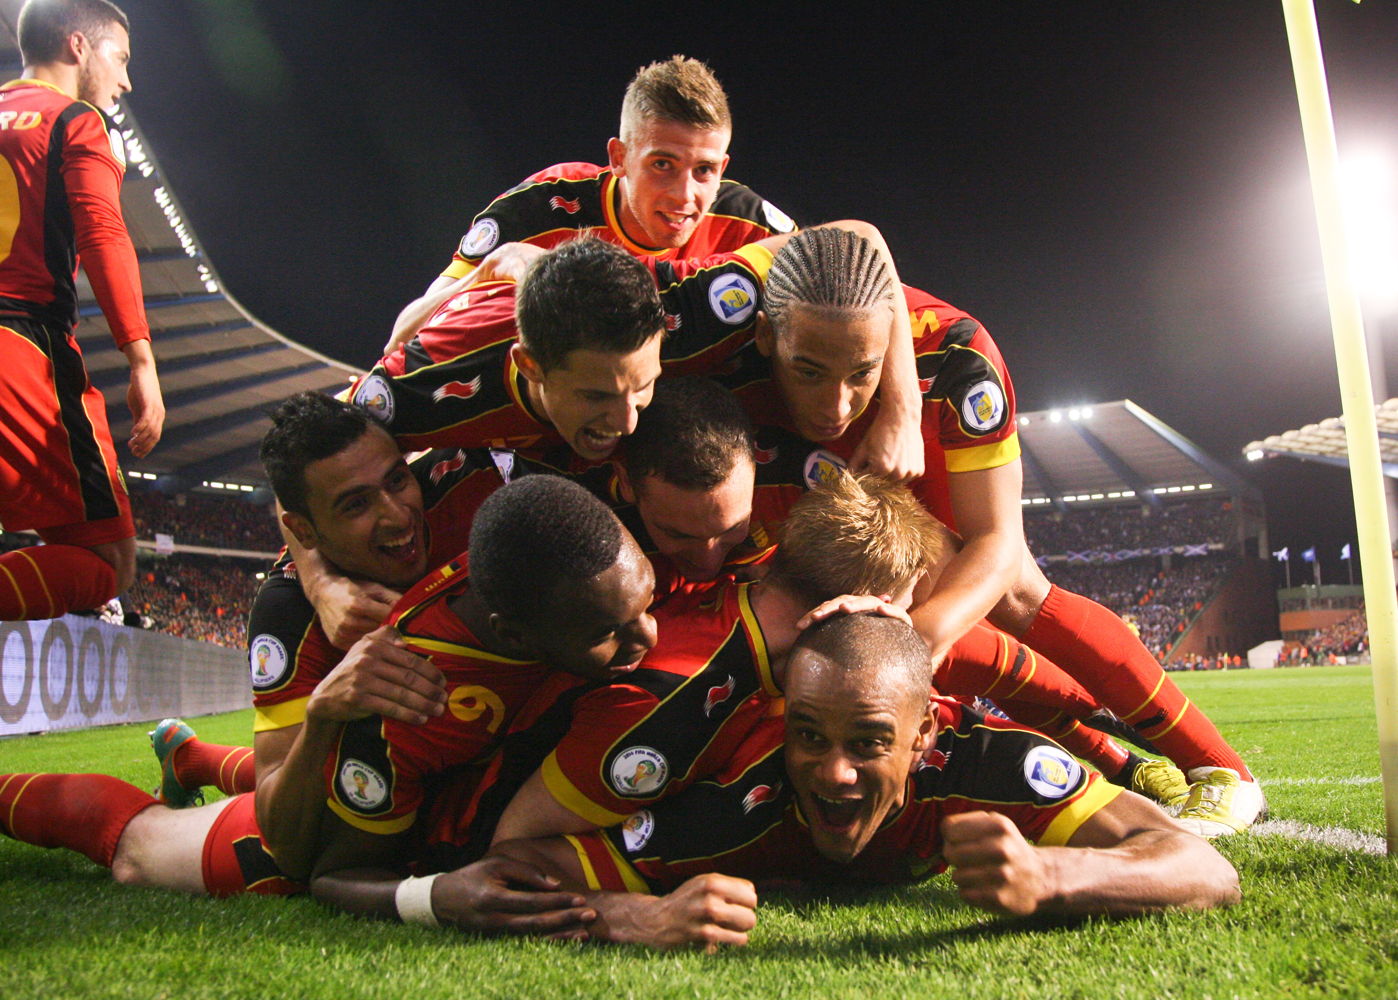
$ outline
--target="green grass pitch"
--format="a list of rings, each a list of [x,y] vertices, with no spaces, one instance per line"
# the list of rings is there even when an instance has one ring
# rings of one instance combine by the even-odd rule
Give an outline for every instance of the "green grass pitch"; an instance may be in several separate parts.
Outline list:
[[[203,997],[388,998],[471,997],[761,997],[1152,998],[1398,997],[1398,871],[1393,862],[1362,850],[1301,839],[1296,829],[1339,828],[1376,838],[1383,830],[1373,699],[1365,666],[1174,675],[1261,776],[1275,820],[1293,833],[1232,837],[1218,845],[1240,870],[1245,900],[1231,910],[1114,921],[1009,921],[961,905],[945,876],[899,891],[823,890],[765,897],[750,947],[713,956],[510,939],[479,940],[448,932],[356,920],[324,910],[307,898],[210,900],[114,885],[107,873],[76,854],[32,848],[0,837],[0,996],[7,1000],[103,997],[193,999]],[[0,740],[0,771],[103,771],[152,788],[158,776],[142,725]],[[197,730],[213,742],[247,742],[250,712],[199,719]]]

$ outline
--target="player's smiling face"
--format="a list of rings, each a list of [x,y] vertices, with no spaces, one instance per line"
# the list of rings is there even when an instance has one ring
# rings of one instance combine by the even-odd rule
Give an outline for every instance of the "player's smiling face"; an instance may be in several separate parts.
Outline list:
[[[315,549],[345,573],[402,590],[423,576],[427,563],[422,492],[393,440],[381,429],[371,426],[355,442],[329,458],[311,462],[303,472],[309,518],[287,511],[286,522],[302,544]]]
[[[919,710],[896,685],[880,684],[866,673],[853,678],[839,664],[807,649],[796,649],[788,662],[786,682],[786,767],[814,844],[823,857],[845,864],[863,850],[887,819],[903,805],[910,771],[926,746],[932,724],[926,701]]]
[[[622,546],[615,564],[581,584],[560,588],[544,612],[539,627],[522,629],[538,659],[556,668],[591,679],[611,679],[632,671],[657,641],[656,623],[649,611],[655,579],[651,565],[629,533],[623,531]]]
[[[677,570],[689,581],[705,581],[715,579],[732,549],[747,539],[752,509],[755,469],[751,459],[740,458],[725,480],[710,490],[690,490],[674,485],[655,475],[645,476],[638,484],[623,480],[625,494],[636,503],[638,513],[658,552],[672,560]]]
[[[626,142],[613,137],[608,144],[609,162],[614,174],[620,179],[619,215],[623,230],[632,241],[644,247],[659,250],[684,247],[716,199],[724,170],[728,163],[727,149],[731,134],[729,129],[708,130],[672,121],[647,119],[639,122]]]
[[[564,364],[545,372],[532,363],[519,362],[520,369],[529,381],[531,398],[573,450],[583,458],[596,461],[610,457],[623,436],[633,433],[640,412],[650,403],[655,381],[660,375],[661,332],[657,332],[644,346],[629,354],[620,354],[584,349],[569,352]]]
[[[756,335],[759,351],[771,359],[773,377],[781,392],[796,430],[808,440],[818,442],[839,439],[868,406],[878,386],[889,338],[890,316],[885,307],[852,314],[794,305],[785,314],[779,331],[768,322],[759,323]]]
[[[95,40],[90,40],[86,56],[79,63],[78,98],[105,110],[115,107],[120,96],[132,90],[127,68],[130,58],[130,45],[128,32],[118,24],[112,22],[95,35]]]

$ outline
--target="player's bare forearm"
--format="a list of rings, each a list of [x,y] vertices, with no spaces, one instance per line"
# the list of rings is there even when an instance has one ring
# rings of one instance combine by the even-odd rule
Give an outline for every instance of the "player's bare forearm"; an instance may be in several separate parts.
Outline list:
[[[383,347],[383,352],[385,356],[412,339],[435,310],[450,297],[457,280],[449,277],[439,276],[428,287],[424,294],[406,305],[396,319],[390,337]]]
[[[590,889],[574,846],[562,837],[531,840],[499,843],[492,848],[492,854],[528,862],[557,880],[563,889],[576,889],[587,906],[596,912],[596,919],[589,924],[586,932],[591,940],[643,945],[655,948],[702,947],[711,952],[723,946],[744,946],[748,941],[747,933],[755,926],[757,898],[752,882],[715,873],[696,876],[662,897],[646,893]]]
[[[945,565],[928,600],[910,611],[912,622],[927,643],[933,656],[940,659],[955,641],[965,634],[997,603],[1014,579],[1017,559],[1006,558],[1006,550],[1015,545],[1015,538],[1006,539],[993,533],[969,541]]]
[[[457,870],[436,875],[430,886],[428,901],[432,920],[416,920],[484,934],[531,934],[562,938],[586,937],[588,926],[597,916],[578,893],[559,891],[555,880],[525,862],[502,857],[491,857]],[[402,919],[397,894],[404,877],[400,871],[381,868],[343,869],[318,875],[311,883],[311,892],[318,901],[356,915],[387,920]]]
[[[540,771],[536,771],[519,789],[502,814],[493,837],[494,843],[510,840],[553,837],[557,835],[581,833],[596,829],[598,825],[575,813],[557,801],[547,787]]]
[[[165,410],[152,347],[148,338],[126,343],[121,349],[131,367],[127,400],[133,420],[128,446],[135,457],[141,458],[150,453],[162,435]]]
[[[315,549],[306,547],[286,525],[282,509],[278,503],[278,524],[289,553],[296,566],[298,579],[308,600],[314,608],[322,629],[333,646],[346,651],[358,640],[382,625],[392,607],[402,595],[396,591],[373,581],[356,579],[345,575]]]
[[[1235,903],[1240,897],[1236,870],[1206,841],[1179,828],[1152,803],[1130,792],[1123,792],[1080,825],[1065,847],[1030,845],[1005,815],[986,811],[949,816],[942,824],[943,853],[960,894],[968,903],[996,913],[1022,916],[1037,913],[1126,916],[1172,908],[1207,908]]]
[[[256,796],[255,801],[258,824],[267,848],[285,875],[300,880],[307,878],[320,849],[322,824],[326,814],[325,762],[334,749],[341,728],[336,724],[308,720],[302,725],[260,734],[255,738],[255,759],[257,763]]]
[[[950,502],[963,542],[961,549],[945,564],[927,601],[912,611],[913,623],[938,658],[996,605],[1021,575],[1025,550],[1020,502],[1022,479],[1020,464],[1017,460],[1006,465],[984,470],[950,473],[947,478]]]

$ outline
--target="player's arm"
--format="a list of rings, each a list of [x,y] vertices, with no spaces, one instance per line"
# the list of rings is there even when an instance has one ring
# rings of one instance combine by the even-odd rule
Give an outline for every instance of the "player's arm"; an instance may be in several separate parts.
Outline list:
[[[387,355],[416,335],[431,315],[444,303],[477,283],[498,280],[521,281],[530,264],[545,251],[529,244],[513,242],[499,246],[473,267],[463,263],[471,269],[460,277],[454,278],[443,274],[434,280],[423,295],[409,303],[396,318],[391,336],[383,348],[383,354]]]
[[[126,357],[131,370],[127,399],[134,421],[129,446],[137,459],[149,453],[161,436],[165,412],[144,307],[137,258],[120,210],[120,184],[124,166],[115,158],[102,115],[95,111],[72,118],[61,166],[78,254],[116,343]]]
[[[316,550],[304,546],[287,526],[281,504],[276,504],[277,522],[306,598],[314,608],[323,630],[337,649],[347,650],[358,640],[383,624],[392,608],[403,594],[371,580],[348,577]]]
[[[496,844],[508,840],[538,838],[564,834],[587,832],[598,828],[598,822],[584,817],[559,802],[546,785],[541,771],[536,771],[520,788],[504,811],[497,825],[493,840]]]
[[[318,901],[359,916],[432,926],[448,926],[483,934],[533,934],[564,938],[585,937],[587,925],[597,917],[579,893],[559,890],[558,880],[525,861],[500,856],[487,858],[457,870],[423,878],[405,878],[402,872],[381,868],[342,869],[317,876],[310,885],[312,894]]]
[[[524,862],[549,875],[565,888],[577,890],[585,904],[597,914],[586,930],[591,939],[622,943],[640,944],[659,949],[696,946],[712,952],[721,946],[740,946],[748,944],[748,932],[756,925],[757,894],[751,881],[713,873],[696,875],[665,895],[599,889],[583,868],[578,840],[574,838],[551,837],[545,839],[497,843],[490,853]]]
[[[1207,841],[1177,827],[1156,806],[1134,793],[1123,792],[1085,820],[1062,847],[1030,845],[1005,814],[972,811],[947,817],[942,823],[943,853],[961,897],[970,904],[997,913],[1022,916],[1036,913],[1130,915],[1177,907],[1200,909],[1236,903],[1241,897],[1236,870]]]
[[[947,473],[949,498],[964,545],[946,563],[928,600],[911,611],[912,619],[936,658],[945,654],[948,648],[991,610],[1017,579],[1025,550],[1020,499],[1022,476],[1020,460],[987,469]]]
[[[316,686],[306,703],[304,724],[258,734],[255,745],[257,766],[257,817],[265,843],[281,869],[292,878],[305,878],[316,856],[324,810],[326,761],[336,750],[343,723],[375,714],[416,725],[442,713],[447,699],[443,675],[430,661],[409,651],[395,629],[383,626],[356,642],[337,665]]]

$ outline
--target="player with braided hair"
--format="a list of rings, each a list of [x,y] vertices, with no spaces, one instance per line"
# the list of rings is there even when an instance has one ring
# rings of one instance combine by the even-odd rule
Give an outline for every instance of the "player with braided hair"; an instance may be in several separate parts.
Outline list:
[[[927,507],[962,534],[965,546],[949,562],[915,620],[938,657],[982,617],[1056,661],[1190,775],[1194,785],[1179,805],[1184,822],[1203,836],[1243,830],[1263,812],[1263,797],[1246,766],[1203,713],[1182,694],[1128,627],[1105,607],[1049,584],[1025,545],[1020,507],[1021,475],[1013,387],[998,349],[984,328],[967,314],[923,292],[905,288],[915,340],[928,471],[913,487]],[[764,325],[760,323],[754,347],[732,384],[759,423],[786,424],[817,445],[806,462],[814,482],[823,464],[841,464],[862,425],[880,405],[873,392],[887,347],[887,313],[898,300],[878,277],[878,262],[859,234],[827,230],[798,233],[776,256],[768,275]]]

